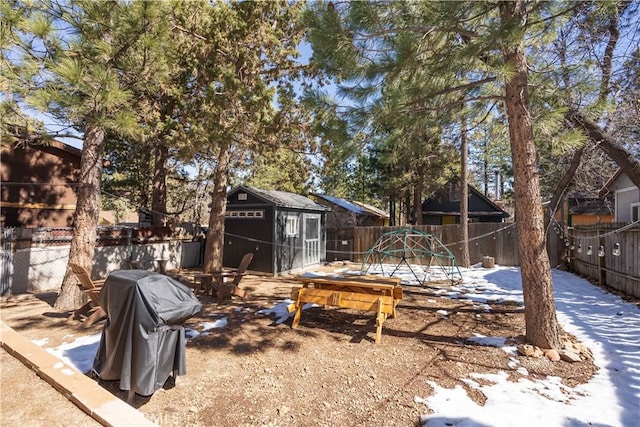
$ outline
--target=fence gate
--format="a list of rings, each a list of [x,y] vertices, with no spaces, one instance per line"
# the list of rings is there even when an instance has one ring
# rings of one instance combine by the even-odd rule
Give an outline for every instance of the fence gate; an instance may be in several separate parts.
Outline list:
[[[304,214],[303,218],[304,224],[303,228],[304,238],[304,265],[316,264],[320,262],[320,234],[321,230],[320,223],[320,215],[312,214]]]
[[[13,247],[15,240],[16,229],[11,228],[2,230],[2,245],[0,257],[0,295],[4,296],[10,293],[12,288],[13,266]]]

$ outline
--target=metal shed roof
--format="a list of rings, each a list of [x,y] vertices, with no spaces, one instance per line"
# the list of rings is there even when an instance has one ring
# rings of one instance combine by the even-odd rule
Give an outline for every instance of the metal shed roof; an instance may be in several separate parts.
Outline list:
[[[357,214],[365,214],[368,212],[361,207],[354,204],[344,199],[332,196],[320,194],[316,194],[316,196],[336,205],[344,209]]]
[[[288,192],[272,190],[266,190],[253,187],[239,186],[229,192],[228,195],[234,194],[243,191],[250,193],[257,197],[274,204],[279,207],[314,210],[321,211],[326,211],[331,210],[327,207],[316,203],[304,196]]]

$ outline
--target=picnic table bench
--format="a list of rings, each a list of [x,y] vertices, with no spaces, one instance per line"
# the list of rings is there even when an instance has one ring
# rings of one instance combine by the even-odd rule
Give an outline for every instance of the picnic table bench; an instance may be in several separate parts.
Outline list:
[[[376,312],[376,331],[375,342],[379,343],[381,338],[382,326],[387,317],[395,317],[397,303],[402,297],[402,289],[399,278],[392,278],[373,276],[357,276],[322,276],[318,277],[302,276],[295,277],[291,280],[302,283],[302,287],[292,287],[291,297],[295,302],[287,307],[290,312],[296,311],[291,328],[298,328],[303,305],[309,303]]]

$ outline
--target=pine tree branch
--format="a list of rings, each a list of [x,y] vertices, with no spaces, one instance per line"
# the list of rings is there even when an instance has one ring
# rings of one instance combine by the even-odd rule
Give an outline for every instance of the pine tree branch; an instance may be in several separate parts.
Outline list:
[[[562,10],[554,15],[546,16],[545,18],[535,21],[527,22],[527,26],[533,26],[544,23],[552,22],[559,17],[578,9],[578,8],[582,6],[582,2],[575,2],[572,6],[567,9]],[[533,10],[540,7],[543,3],[539,3],[534,6]]]
[[[481,80],[467,83],[462,85],[448,88],[437,92],[431,93],[427,96],[421,99],[405,104],[406,106],[422,103],[431,99],[435,97],[447,94],[474,88],[494,81],[498,79],[495,77],[488,77]],[[490,97],[485,97],[488,99],[502,99],[498,96],[492,96]],[[460,101],[450,104],[453,105],[458,105]]]
[[[361,39],[368,39],[390,35],[396,35],[405,32],[412,32],[427,35],[436,31],[451,31],[456,32],[463,37],[470,38],[478,37],[480,35],[473,31],[462,28],[450,28],[435,26],[407,26],[403,27],[397,27],[370,33],[354,32],[353,35],[358,37]]]
[[[574,110],[567,111],[566,118],[574,127],[582,129],[586,133],[587,137],[593,141],[616,163],[636,186],[640,187],[640,161],[631,153],[624,149],[622,145],[595,123],[585,117],[580,113]]]
[[[581,162],[585,147],[583,145],[575,152],[571,161],[569,169],[565,173],[563,177],[556,187],[548,208],[548,217],[546,218],[547,224],[545,228],[548,228],[552,218],[554,217],[555,213],[559,206],[563,195],[566,191],[569,185],[573,179],[578,168]]]
[[[443,109],[447,109],[459,106],[464,104],[468,102],[479,101],[502,101],[506,98],[504,96],[496,95],[492,95],[488,96],[482,96],[460,99],[451,102],[443,105],[439,105],[434,107],[426,107],[406,108],[401,111],[408,112],[417,112],[440,111]]]
[[[202,41],[207,41],[207,38],[203,36],[185,28],[175,23],[172,24],[173,28],[177,29],[182,32],[186,34],[190,35]]]
[[[310,69],[310,64],[300,64],[298,65],[279,66],[264,70],[260,72],[260,76],[271,76],[276,75],[281,72],[288,71],[301,71],[305,70]]]
[[[75,134],[58,131],[53,132],[45,131],[36,131],[25,126],[14,124],[5,124],[2,131],[6,133],[6,137],[12,138],[22,143],[33,144],[41,143],[58,138],[71,138],[79,140],[84,139],[76,134]]]

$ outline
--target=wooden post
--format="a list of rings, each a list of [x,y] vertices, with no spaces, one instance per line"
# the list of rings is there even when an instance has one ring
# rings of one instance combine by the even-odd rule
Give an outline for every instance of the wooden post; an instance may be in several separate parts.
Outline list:
[[[605,263],[606,251],[605,253],[605,257],[601,257],[599,251],[600,246],[604,246],[604,239],[601,239],[600,234],[600,224],[598,224],[597,234],[598,248],[598,267],[599,271],[598,278],[599,284],[602,285],[606,284],[606,267]]]
[[[386,314],[382,312],[382,298],[379,298],[377,302],[376,330],[375,341],[376,344],[380,342],[381,340],[382,326],[386,318]]]

